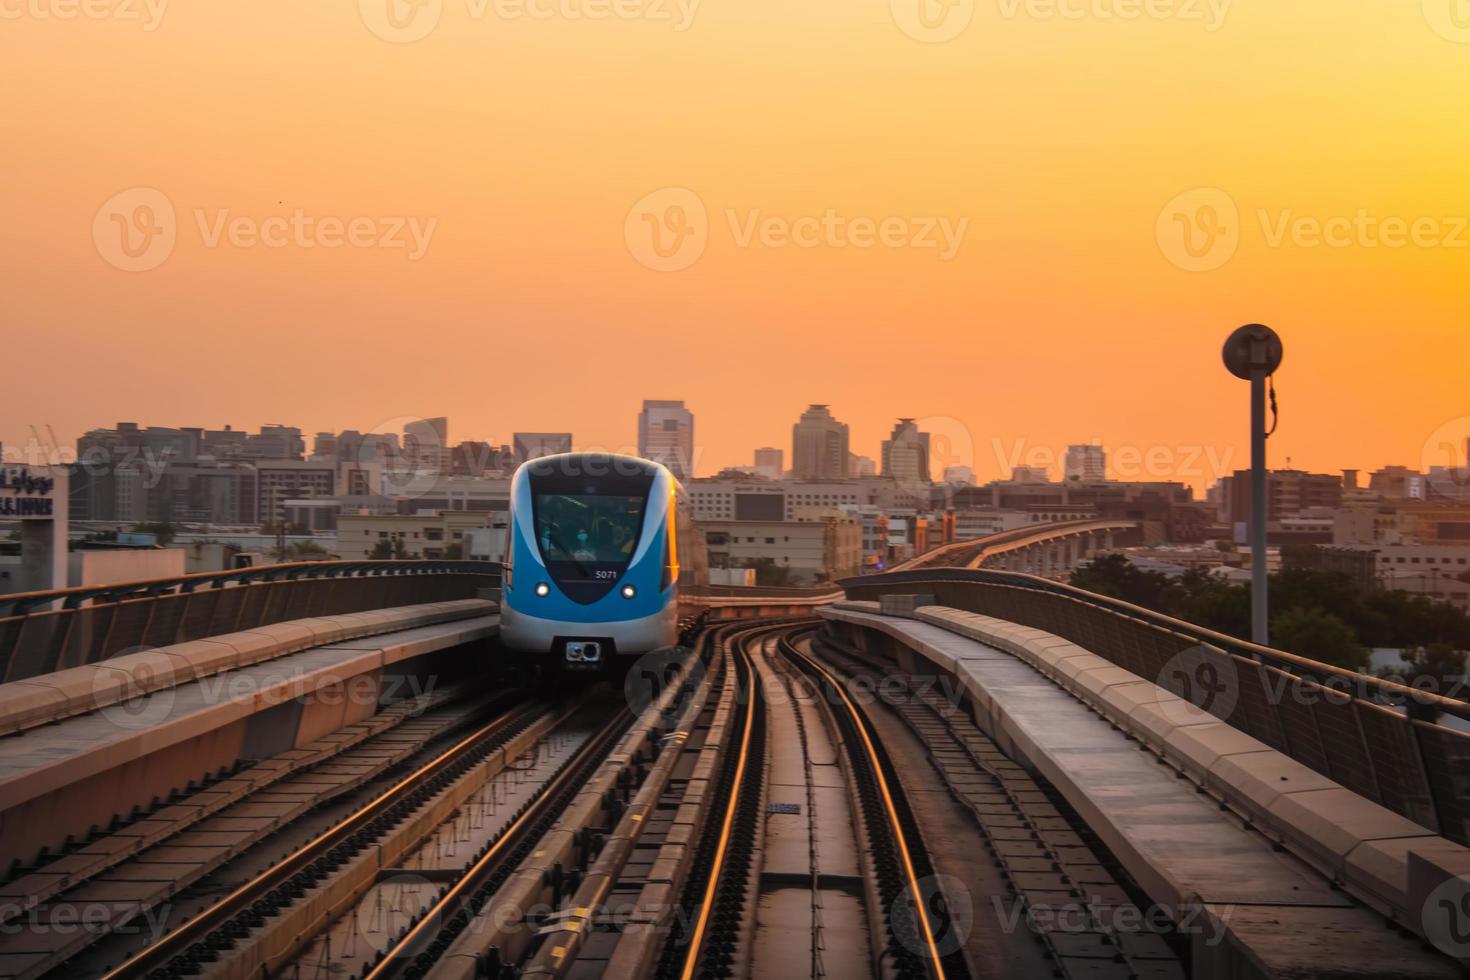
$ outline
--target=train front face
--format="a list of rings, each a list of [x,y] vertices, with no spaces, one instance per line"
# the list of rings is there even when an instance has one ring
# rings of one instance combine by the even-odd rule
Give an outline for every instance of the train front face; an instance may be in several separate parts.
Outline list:
[[[637,655],[677,642],[677,552],[675,538],[675,480],[667,469],[658,464],[628,456],[572,453],[546,457],[523,464],[513,478],[500,629],[501,642],[510,649],[546,655],[566,668],[593,670],[619,656]]]

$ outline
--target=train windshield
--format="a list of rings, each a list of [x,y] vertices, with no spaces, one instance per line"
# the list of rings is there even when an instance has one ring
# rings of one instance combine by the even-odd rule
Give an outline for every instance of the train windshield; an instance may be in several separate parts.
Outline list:
[[[597,579],[605,577],[597,572],[620,572],[630,561],[640,536],[646,498],[642,496],[569,494],[537,494],[534,499],[535,533],[543,556],[554,571],[575,578]],[[572,568],[557,568],[562,563],[570,564]]]

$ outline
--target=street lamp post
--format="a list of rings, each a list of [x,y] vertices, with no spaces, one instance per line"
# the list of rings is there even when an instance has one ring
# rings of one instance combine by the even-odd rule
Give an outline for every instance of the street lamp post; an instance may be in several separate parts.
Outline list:
[[[1252,641],[1266,646],[1269,641],[1268,584],[1266,561],[1267,484],[1266,479],[1266,382],[1279,366],[1283,357],[1283,345],[1275,330],[1260,324],[1249,324],[1234,331],[1224,344],[1223,359],[1226,367],[1234,375],[1251,383],[1251,505],[1249,537],[1252,554]]]

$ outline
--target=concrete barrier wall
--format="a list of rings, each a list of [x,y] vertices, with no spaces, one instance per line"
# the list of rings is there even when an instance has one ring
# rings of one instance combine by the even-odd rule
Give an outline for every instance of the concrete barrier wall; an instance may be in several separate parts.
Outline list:
[[[1113,725],[1148,748],[1259,831],[1306,862],[1363,903],[1419,935],[1424,935],[1424,894],[1447,876],[1470,869],[1469,850],[1347,789],[1166,690],[1066,640],[1040,630],[957,609],[925,604],[895,615],[875,602],[844,602],[820,613],[825,619],[849,622],[887,634],[909,654],[923,657],[965,686],[980,724],[1009,752],[1025,758],[1027,750],[1003,705],[967,681],[960,667],[910,638],[899,625],[905,619],[926,623],[1011,654],[1063,688]],[[1411,861],[1423,882],[1411,886]]]

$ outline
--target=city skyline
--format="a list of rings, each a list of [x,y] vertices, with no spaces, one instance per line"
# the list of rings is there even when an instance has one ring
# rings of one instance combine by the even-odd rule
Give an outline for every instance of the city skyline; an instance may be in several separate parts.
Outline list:
[[[1201,494],[1248,462],[1248,451],[1238,443],[1169,442],[1145,438],[1108,442],[1064,432],[1051,441],[1008,433],[979,431],[957,419],[946,417],[881,416],[877,431],[859,432],[842,406],[833,407],[833,417],[857,433],[850,438],[850,457],[881,459],[881,444],[899,420],[912,418],[917,429],[936,438],[930,476],[937,482],[945,469],[957,466],[970,467],[979,483],[1010,478],[1014,469],[1045,469],[1052,480],[1065,478],[1068,451],[1080,445],[1103,447],[1109,479],[1181,482]],[[638,411],[647,399],[632,399],[630,422],[621,426],[601,415],[601,423],[580,426],[494,426],[479,432],[473,422],[443,411],[430,416],[386,415],[373,423],[335,427],[284,419],[281,412],[266,412],[261,423],[248,423],[246,413],[203,425],[191,411],[184,420],[164,414],[156,419],[128,415],[89,424],[70,437],[52,428],[57,446],[72,456],[79,436],[123,421],[164,428],[195,427],[248,432],[280,426],[301,430],[310,457],[312,437],[319,432],[401,433],[448,417],[453,423],[450,445],[473,441],[508,446],[516,434],[547,435],[570,433],[576,450],[594,449],[638,455]],[[1426,473],[1432,466],[1464,468],[1470,458],[1470,419],[1469,415],[1440,424],[1417,449],[1395,458],[1363,461],[1363,454],[1334,460],[1317,453],[1298,455],[1273,439],[1270,445],[1271,468],[1336,473],[1350,469],[1368,473],[1396,465]],[[811,403],[792,402],[793,414],[785,420],[783,439],[757,438],[744,446],[724,438],[719,451],[704,441],[705,434],[725,428],[694,402],[683,402],[698,420],[700,437],[693,444],[694,477],[710,477],[726,469],[753,469],[755,449],[777,445],[786,455],[786,469],[792,469],[791,425]],[[34,453],[50,451],[50,433],[38,425],[39,441],[29,432],[0,440],[7,462],[42,462]],[[584,433],[625,431],[624,437],[601,442]]]

